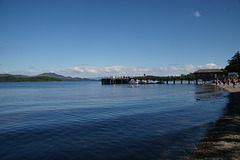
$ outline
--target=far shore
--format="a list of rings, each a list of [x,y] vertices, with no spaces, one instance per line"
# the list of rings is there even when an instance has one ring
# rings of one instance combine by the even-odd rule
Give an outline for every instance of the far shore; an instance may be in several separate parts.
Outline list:
[[[229,102],[225,110],[225,114],[218,119],[220,120],[215,121],[213,125],[209,130],[208,132],[199,144],[198,143],[192,154],[191,152],[189,156],[185,159],[197,160],[204,159],[216,160],[214,159],[223,160],[227,159],[232,160],[236,160],[240,158],[240,89],[239,84],[234,87],[233,89],[233,85],[221,84],[216,86],[222,88],[230,93],[229,96]],[[210,85],[214,85],[216,84],[212,84]]]

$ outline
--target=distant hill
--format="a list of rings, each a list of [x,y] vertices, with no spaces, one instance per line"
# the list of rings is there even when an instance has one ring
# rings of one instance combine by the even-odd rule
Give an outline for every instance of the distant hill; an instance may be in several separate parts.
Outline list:
[[[8,74],[1,74],[0,77],[0,82],[40,82],[55,81],[63,81],[60,79],[51,77],[43,76],[33,76],[31,77],[19,75],[16,76]]]
[[[53,73],[43,73],[36,76],[17,75],[5,74],[0,74],[0,82],[12,82],[29,81],[37,81],[37,80],[38,79],[40,81],[94,81],[97,79],[91,79],[75,77],[67,77]],[[39,78],[40,77],[46,77],[44,78],[40,79]],[[36,80],[36,78],[37,76],[38,78]]]
[[[88,80],[90,79],[85,79],[84,77],[84,79],[76,77],[72,78],[74,77],[67,77],[53,73],[44,73],[37,75],[40,76],[45,76],[55,78],[61,79],[63,81],[79,81]]]
[[[0,74],[0,77],[13,76],[10,74]]]
[[[15,76],[13,77],[22,78],[27,78],[31,76],[22,75],[18,75],[4,74],[0,74],[0,77]]]
[[[27,78],[31,76],[23,75],[14,75],[15,77],[20,78]]]
[[[36,76],[44,76],[57,78],[62,79],[67,78],[65,77],[64,76],[53,73],[43,73]]]

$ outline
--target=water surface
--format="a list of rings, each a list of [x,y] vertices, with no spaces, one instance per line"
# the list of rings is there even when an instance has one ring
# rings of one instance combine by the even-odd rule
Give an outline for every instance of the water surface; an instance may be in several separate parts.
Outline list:
[[[1,159],[9,160],[16,159],[89,159],[93,160],[124,159],[178,159],[187,155],[188,153],[206,132],[210,124],[221,116],[228,101],[228,93],[217,89],[213,86],[198,86],[185,84],[167,85],[161,85],[157,84],[149,85],[136,85],[134,89],[129,85],[103,85],[98,81],[87,81],[85,82],[24,82],[0,83],[0,155]]]

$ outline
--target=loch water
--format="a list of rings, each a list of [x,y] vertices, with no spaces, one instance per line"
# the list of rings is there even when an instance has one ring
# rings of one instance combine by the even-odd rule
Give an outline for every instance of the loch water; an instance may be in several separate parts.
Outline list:
[[[138,84],[133,88],[130,84],[118,85],[102,85],[100,81],[83,81],[79,82],[0,82],[0,160],[12,160],[19,159],[30,160],[34,159],[55,160],[65,159],[78,160],[110,160],[114,159],[135,160],[180,159],[188,155],[208,130],[209,126],[223,114],[228,101],[228,93],[214,86],[186,84],[167,85],[163,84]]]

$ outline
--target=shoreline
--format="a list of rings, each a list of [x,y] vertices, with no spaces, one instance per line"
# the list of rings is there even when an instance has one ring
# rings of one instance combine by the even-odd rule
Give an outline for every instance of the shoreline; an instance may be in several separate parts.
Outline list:
[[[239,85],[236,85],[234,89],[232,85],[229,85],[229,87],[226,83],[225,85],[217,85],[218,87],[222,88],[228,92],[230,93],[229,96],[229,101],[225,109],[225,114],[220,117],[217,121],[215,121],[208,131],[206,135],[203,137],[201,142],[196,145],[196,146],[186,159],[196,160],[197,159],[216,159],[220,160],[227,159],[235,160],[239,159],[240,155],[240,90]],[[216,84],[209,84],[211,85],[215,85]]]
[[[233,84],[231,83],[230,85],[224,84],[226,85],[221,84],[219,85],[218,83],[217,87],[219,87],[230,93],[240,92],[240,84],[235,85],[235,88],[233,88]],[[209,85],[213,85],[216,86],[216,85],[212,83]]]

